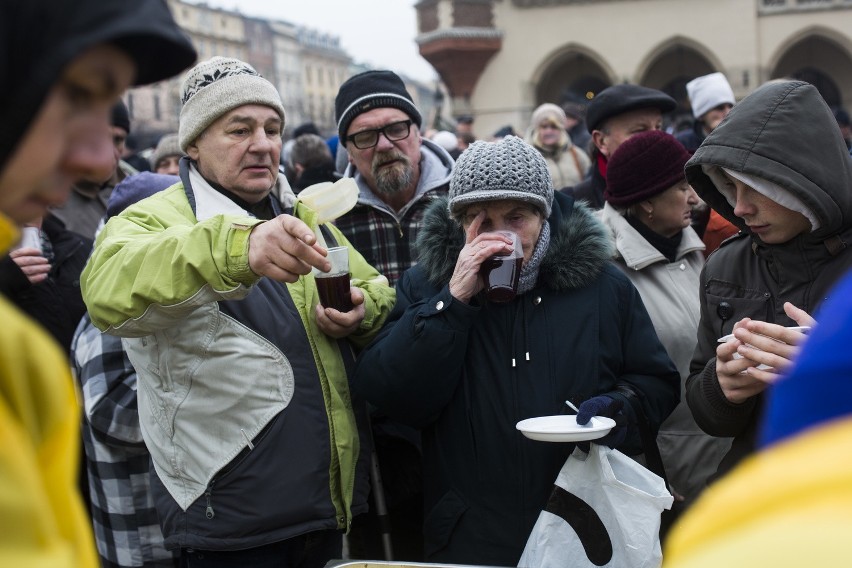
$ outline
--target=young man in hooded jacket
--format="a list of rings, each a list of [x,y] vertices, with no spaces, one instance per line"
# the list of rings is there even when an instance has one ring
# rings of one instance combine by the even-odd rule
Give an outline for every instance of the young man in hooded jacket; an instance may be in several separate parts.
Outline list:
[[[187,67],[197,55],[161,0],[82,0],[74,3],[51,0],[0,3],[0,159],[0,254],[4,254],[18,239],[17,227],[47,213],[47,207],[57,205],[67,198],[74,180],[105,166],[106,160],[90,148],[106,138],[109,110],[125,88],[161,81]],[[0,434],[0,566],[97,567],[91,531],[77,487],[80,434],[80,414],[67,359],[46,332],[5,298],[0,299]]]
[[[805,334],[785,327],[813,324],[810,314],[827,297],[829,289],[852,264],[852,186],[852,164],[830,110],[814,86],[800,81],[779,81],[761,87],[734,107],[728,117],[708,136],[685,167],[688,181],[710,206],[741,229],[739,236],[729,239],[708,260],[700,279],[701,318],[698,330],[698,341],[686,386],[686,399],[699,426],[710,435],[734,437],[733,446],[721,463],[717,474],[723,474],[754,450],[758,415],[763,405],[764,391],[788,368]],[[733,340],[721,343],[717,340],[733,332]]]

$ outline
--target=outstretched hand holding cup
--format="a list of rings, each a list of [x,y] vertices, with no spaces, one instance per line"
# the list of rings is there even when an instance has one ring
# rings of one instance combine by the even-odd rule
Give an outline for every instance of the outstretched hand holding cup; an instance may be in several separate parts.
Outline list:
[[[503,231],[497,232],[479,232],[486,215],[484,210],[478,213],[465,230],[466,235],[465,244],[459,254],[454,271],[449,284],[449,291],[454,298],[465,303],[469,302],[471,298],[484,289],[484,283],[481,273],[482,265],[496,255],[507,255],[512,253],[512,243],[514,242],[514,251],[522,256],[523,252],[519,240],[512,240],[505,235]]]
[[[353,309],[350,286],[351,277],[349,267],[348,247],[344,246],[328,248],[327,260],[331,263],[331,269],[327,272],[323,272],[314,268],[313,272],[322,306],[328,308],[333,308],[341,312],[348,312]]]

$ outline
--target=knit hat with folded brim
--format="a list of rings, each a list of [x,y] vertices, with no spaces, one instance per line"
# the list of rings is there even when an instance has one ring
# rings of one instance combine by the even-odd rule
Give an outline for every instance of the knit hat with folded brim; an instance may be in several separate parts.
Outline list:
[[[470,145],[460,156],[453,171],[449,191],[449,211],[454,218],[459,219],[468,205],[479,202],[505,200],[516,200],[529,203],[540,209],[545,219],[550,216],[554,193],[551,177],[544,159],[536,149],[516,136],[508,136],[497,142],[477,141]]]
[[[335,100],[335,115],[338,122],[338,133],[340,141],[345,145],[349,127],[351,123],[358,115],[376,108],[396,108],[406,113],[419,128],[422,123],[422,117],[405,85],[400,77],[391,71],[381,70],[371,70],[353,76],[343,83],[340,88]]]
[[[180,147],[177,133],[172,133],[163,136],[159,141],[149,160],[152,168],[156,170],[160,161],[171,156],[183,156],[184,154]]]
[[[181,90],[181,107],[179,130],[179,145],[184,152],[206,129],[209,125],[228,112],[243,105],[257,104],[270,107],[278,113],[284,126],[285,114],[280,95],[272,83],[265,79],[249,64],[237,59],[217,56],[200,63],[191,69],[184,78]]]

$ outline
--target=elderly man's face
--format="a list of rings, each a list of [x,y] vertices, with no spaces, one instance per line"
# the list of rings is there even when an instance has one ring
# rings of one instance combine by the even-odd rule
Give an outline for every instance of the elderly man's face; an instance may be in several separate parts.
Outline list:
[[[238,107],[215,120],[187,149],[187,153],[196,163],[199,171],[204,179],[220,186],[250,203],[256,203],[267,196],[277,179],[279,159],[282,145],[282,121],[277,112],[268,106],[251,104]]]
[[[660,130],[662,126],[662,112],[655,108],[644,108],[624,113],[611,117],[606,121],[601,130],[594,130],[592,133],[593,141],[603,156],[610,158],[619,146],[635,134],[651,130]]]
[[[476,217],[483,212],[485,216],[480,226],[479,234],[489,232],[505,230],[514,232],[518,234],[522,245],[525,264],[531,258],[538,240],[544,221],[543,216],[536,207],[523,201],[509,200],[499,200],[490,202],[474,203],[467,207],[462,216],[462,225],[466,232]]]
[[[416,125],[412,124],[410,134],[402,140],[392,141],[380,133],[376,146],[360,150],[351,142],[344,141],[349,155],[349,160],[361,174],[369,187],[381,195],[395,195],[408,189],[419,172],[421,137]],[[359,115],[353,120],[348,129],[347,136],[366,130],[381,128],[393,123],[408,120],[409,116],[403,111],[393,108],[376,108]]]
[[[124,51],[112,46],[100,45],[85,51],[69,64],[48,94],[38,113],[0,174],[0,210],[19,224],[43,216],[49,206],[61,204],[67,199],[72,183],[96,175],[112,164],[113,152],[102,150],[109,147],[109,120],[111,108],[120,94],[131,84],[137,68]]]

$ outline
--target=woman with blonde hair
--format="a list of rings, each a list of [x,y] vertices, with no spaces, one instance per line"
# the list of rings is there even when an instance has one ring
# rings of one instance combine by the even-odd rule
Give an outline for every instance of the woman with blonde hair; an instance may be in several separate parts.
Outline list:
[[[574,145],[565,128],[566,122],[565,112],[557,105],[550,103],[545,103],[536,108],[532,115],[526,141],[537,149],[545,159],[553,181],[553,187],[557,189],[573,186],[583,180],[591,162],[586,152]]]

